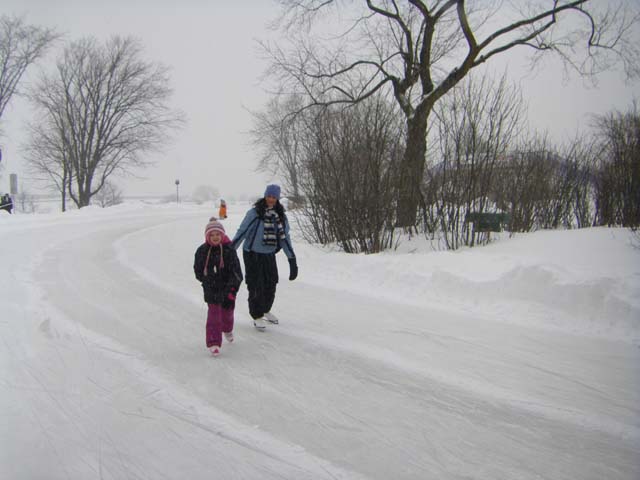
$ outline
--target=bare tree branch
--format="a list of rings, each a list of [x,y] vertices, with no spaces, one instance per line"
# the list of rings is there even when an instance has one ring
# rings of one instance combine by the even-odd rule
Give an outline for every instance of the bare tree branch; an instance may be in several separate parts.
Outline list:
[[[13,96],[18,93],[18,84],[26,69],[32,64],[45,55],[48,49],[61,36],[52,29],[38,27],[26,24],[23,18],[3,15],[0,18],[0,120],[1,120],[7,105]]]

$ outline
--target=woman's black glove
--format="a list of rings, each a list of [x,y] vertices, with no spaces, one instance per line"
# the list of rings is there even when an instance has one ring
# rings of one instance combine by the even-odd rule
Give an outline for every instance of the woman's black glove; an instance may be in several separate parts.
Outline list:
[[[298,268],[297,264],[296,259],[295,257],[288,259],[290,270],[289,280],[292,281],[296,279],[298,275]]]

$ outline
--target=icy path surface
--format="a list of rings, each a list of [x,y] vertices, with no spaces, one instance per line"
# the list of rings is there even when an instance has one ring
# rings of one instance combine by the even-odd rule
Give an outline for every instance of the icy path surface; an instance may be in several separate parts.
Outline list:
[[[634,343],[528,327],[525,322],[494,322],[454,307],[403,303],[403,287],[390,285],[388,295],[368,294],[358,284],[351,291],[338,281],[320,285],[320,277],[304,267],[319,264],[328,254],[297,244],[302,276],[295,282],[286,282],[286,260],[280,257],[281,276],[275,310],[282,322],[261,334],[250,325],[244,285],[236,309],[236,343],[223,346],[223,356],[213,359],[204,348],[205,307],[191,265],[207,212],[197,207],[181,210],[123,211],[121,215],[72,216],[1,230],[3,276],[0,282],[7,303],[0,314],[0,478],[21,479],[208,479],[212,478],[361,479],[640,479],[640,348]],[[229,217],[226,230],[232,235],[242,216]]]

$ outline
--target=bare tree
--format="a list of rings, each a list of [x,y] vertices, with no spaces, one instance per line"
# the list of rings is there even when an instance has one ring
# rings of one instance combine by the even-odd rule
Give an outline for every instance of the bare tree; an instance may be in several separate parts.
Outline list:
[[[500,179],[508,168],[506,160],[509,149],[522,130],[525,110],[525,104],[518,89],[508,84],[505,77],[496,83],[487,75],[480,78],[470,77],[453,89],[452,93],[436,107],[432,143],[438,145],[438,151],[433,152],[423,188],[425,201],[424,216],[426,231],[436,231],[448,249],[456,249],[463,245],[472,246],[476,243],[475,226],[466,221],[470,213],[494,213],[499,206]]]
[[[545,219],[541,224],[541,228],[583,228],[593,226],[595,214],[593,207],[594,190],[593,173],[598,148],[593,138],[583,135],[575,138],[557,148],[557,156],[560,160],[555,166],[555,174],[552,180],[551,194],[548,200],[548,213]]]
[[[499,179],[500,183],[498,189],[501,194],[498,201],[501,206],[508,209],[511,218],[509,228],[510,232],[528,232],[538,228],[538,221],[544,208],[544,204],[551,194],[550,185],[555,173],[555,163],[557,159],[552,155],[549,139],[545,136],[534,135],[534,138],[524,138],[509,152],[508,171]]]
[[[597,117],[596,124],[599,140],[602,147],[601,161],[597,174],[597,190],[596,199],[598,211],[598,224],[603,225],[629,227],[635,229],[640,228],[640,112],[635,102],[627,112],[614,112]]]
[[[265,110],[252,113],[254,126],[250,133],[253,145],[262,150],[262,156],[258,169],[273,174],[277,174],[283,178],[285,188],[288,192],[288,199],[295,203],[299,203],[301,199],[300,185],[301,165],[300,166],[302,142],[305,135],[304,130],[307,121],[295,118],[291,113],[299,110],[303,104],[301,96],[289,96],[285,97],[275,97],[270,101]]]
[[[30,99],[40,114],[38,122],[30,125],[30,137],[26,149],[32,170],[51,179],[64,198],[67,194],[79,208],[89,205],[91,198],[104,187],[109,177],[115,173],[128,173],[132,169],[149,165],[141,154],[161,148],[167,140],[169,131],[181,123],[182,115],[168,106],[170,95],[168,69],[162,65],[144,60],[141,44],[133,38],[113,37],[102,45],[90,37],[68,45],[53,74],[43,76],[30,93]]]
[[[65,148],[65,128],[64,117],[60,111],[56,117],[53,112],[39,123],[30,126],[30,142],[23,147],[29,163],[30,169],[55,191],[61,192],[61,211],[67,211],[67,187],[73,180],[73,174],[70,161]]]
[[[17,209],[22,213],[29,214],[36,213],[38,209],[36,200],[34,196],[23,188],[21,188],[19,193],[16,195],[15,202]]]
[[[567,228],[581,228],[593,226],[595,213],[593,207],[594,190],[593,169],[598,149],[592,137],[582,135],[558,146],[548,144],[548,149],[538,150],[538,157],[532,166],[536,171],[531,178],[541,180],[538,189],[539,195],[535,202],[536,207],[534,228],[548,229]],[[544,175],[537,175],[541,171]],[[507,175],[506,182],[510,181]]]
[[[509,152],[505,160],[505,166],[496,181],[497,205],[510,214],[509,231],[514,232],[527,232],[540,229],[575,228],[589,227],[593,224],[595,215],[593,207],[594,190],[593,167],[597,152],[594,141],[585,136],[576,138],[559,146],[552,144],[548,137],[534,134],[529,137],[523,137]]]
[[[26,24],[23,18],[1,15],[0,20],[0,120],[2,119],[5,109],[10,100],[18,91],[18,85],[26,69],[44,55],[52,43],[60,37],[54,30]]]
[[[285,29],[290,46],[264,45],[273,63],[268,73],[274,75],[282,89],[310,97],[309,104],[357,103],[385,89],[391,90],[406,120],[406,145],[402,164],[399,169],[399,190],[397,222],[400,226],[414,226],[420,198],[420,186],[425,168],[426,133],[433,106],[473,69],[508,51],[528,49],[534,62],[548,52],[556,53],[568,67],[583,75],[593,75],[620,62],[630,78],[640,75],[640,48],[633,36],[639,17],[637,4],[620,2],[616,5],[595,0],[539,0],[523,2],[444,0],[367,0],[356,3],[336,0],[280,0],[284,10],[278,25]],[[312,30],[316,19],[333,12],[345,14],[332,16],[331,21],[322,23],[323,33]]]

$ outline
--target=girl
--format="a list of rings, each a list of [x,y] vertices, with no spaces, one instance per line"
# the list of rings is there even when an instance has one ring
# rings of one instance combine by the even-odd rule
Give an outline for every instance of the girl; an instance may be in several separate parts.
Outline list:
[[[206,327],[206,344],[213,356],[219,356],[222,343],[222,332],[228,342],[233,342],[234,311],[236,294],[243,279],[241,268],[235,249],[231,247],[231,242],[225,233],[224,226],[212,216],[205,229],[205,242],[196,251],[194,261],[194,270],[195,276],[202,284],[205,301],[208,305],[208,311]]]
[[[277,185],[268,185],[263,198],[257,201],[247,213],[232,242],[233,247],[237,248],[243,241],[243,253],[247,286],[249,294],[249,309],[256,328],[263,331],[266,327],[266,322],[277,324],[278,320],[270,311],[275,298],[276,285],[278,281],[278,273],[275,255],[281,248],[288,258],[290,269],[289,281],[297,278],[298,270],[296,259],[289,236],[289,224],[283,208],[279,201],[281,188]]]

